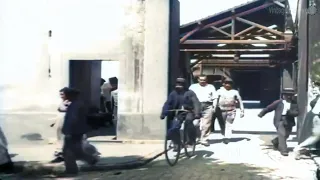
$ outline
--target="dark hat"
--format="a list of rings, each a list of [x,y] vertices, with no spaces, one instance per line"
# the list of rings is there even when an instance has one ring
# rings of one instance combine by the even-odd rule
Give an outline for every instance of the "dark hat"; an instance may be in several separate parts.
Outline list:
[[[181,78],[177,78],[176,81],[176,83],[185,83],[186,80],[185,79],[180,77]]]
[[[292,95],[296,94],[294,89],[288,88],[287,89],[283,89],[281,93],[281,94],[286,95]]]
[[[186,80],[183,78],[178,78],[176,79],[176,83],[175,87],[184,87],[185,85]]]
[[[109,78],[109,83],[112,85],[117,85],[118,83],[118,78],[116,77],[113,77]]]
[[[228,78],[226,78],[222,81],[225,83],[233,83],[233,80],[232,79],[227,77]]]

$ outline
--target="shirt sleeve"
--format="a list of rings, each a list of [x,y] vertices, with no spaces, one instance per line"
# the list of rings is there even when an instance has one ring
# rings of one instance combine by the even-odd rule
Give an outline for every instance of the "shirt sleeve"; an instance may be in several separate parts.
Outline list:
[[[240,106],[240,108],[243,112],[244,109],[244,106],[242,100],[242,99],[238,91],[236,89],[235,91],[235,95],[237,99]]]
[[[320,114],[320,98],[319,98],[316,103],[313,109],[312,110],[313,113],[316,114]]]

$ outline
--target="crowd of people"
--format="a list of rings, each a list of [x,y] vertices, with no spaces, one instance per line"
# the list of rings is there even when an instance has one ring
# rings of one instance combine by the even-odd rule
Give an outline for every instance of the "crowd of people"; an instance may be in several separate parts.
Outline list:
[[[174,117],[179,117],[179,113],[174,114],[171,110],[178,109],[188,109],[193,115],[183,120],[189,123],[193,121],[193,128],[201,132],[197,134],[192,133],[188,136],[194,141],[191,143],[197,143],[196,141],[205,146],[209,146],[208,139],[207,139],[214,127],[215,120],[218,120],[223,138],[223,143],[228,144],[232,135],[232,126],[235,119],[238,106],[240,109],[240,118],[244,118],[244,107],[241,96],[237,90],[233,89],[233,81],[229,78],[224,78],[222,85],[218,90],[212,85],[208,83],[206,75],[199,75],[197,83],[193,84],[188,88],[185,79],[179,77],[176,81],[175,89],[170,94],[163,107],[160,118],[164,120],[167,116],[168,133],[171,127],[174,127]],[[287,140],[295,124],[295,119],[299,114],[297,101],[297,97],[292,89],[288,90],[283,90],[281,93],[281,99],[276,100],[261,111],[257,116],[261,118],[268,113],[274,111],[274,116],[273,123],[278,135],[272,140],[273,148],[278,151],[284,156],[288,156]],[[311,112],[315,116],[314,121],[318,128],[314,128],[314,132],[312,136],[295,148],[296,159],[299,159],[302,149],[320,140],[320,126],[316,123],[320,124],[319,114],[320,112],[320,102],[318,102],[319,96],[318,99],[313,103],[315,107]],[[194,99],[197,100],[187,102],[191,93],[195,95]]]
[[[199,143],[209,147],[208,138],[213,128],[216,119],[218,120],[223,138],[223,143],[228,144],[232,134],[232,126],[235,119],[238,106],[240,109],[240,118],[244,117],[244,107],[241,96],[237,90],[233,89],[233,83],[231,79],[227,78],[224,79],[221,87],[217,90],[213,85],[209,84],[205,75],[200,75],[198,79],[198,83],[193,84],[188,88],[185,78],[177,78],[174,90],[170,93],[166,102],[164,103],[160,117],[162,119],[167,118],[168,130],[173,126],[172,122],[175,117],[180,115],[173,110],[182,109],[188,112],[184,118],[185,123],[189,123],[189,134],[188,143]],[[65,87],[59,91],[62,102],[58,108],[61,118],[50,126],[56,127],[58,143],[58,147],[55,154],[56,158],[55,161],[64,162],[66,169],[66,174],[75,175],[78,173],[77,159],[81,159],[92,165],[98,162],[99,158],[99,153],[97,149],[87,141],[86,133],[89,131],[88,122],[88,109],[80,98],[80,91],[73,88]],[[272,140],[273,148],[277,150],[284,156],[288,156],[287,140],[295,124],[295,119],[299,114],[297,100],[294,90],[284,90],[280,99],[276,100],[261,111],[258,115],[260,118],[270,112],[274,111],[274,116],[273,123],[277,131],[277,137]],[[320,141],[320,93],[310,102],[311,110],[307,116],[311,117],[313,124],[312,135],[294,149],[296,159],[299,159],[303,151],[310,146]],[[100,111],[113,113],[113,123],[116,124],[117,118],[117,97],[118,81],[115,77],[109,79],[109,83],[101,78],[101,98],[102,96]],[[0,171],[8,173],[13,172],[13,163],[10,157],[7,146],[7,142],[2,130],[0,128]]]

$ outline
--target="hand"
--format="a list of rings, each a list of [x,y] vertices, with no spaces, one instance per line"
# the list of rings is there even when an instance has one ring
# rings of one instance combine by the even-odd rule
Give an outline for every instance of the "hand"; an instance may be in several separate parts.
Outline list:
[[[162,115],[160,117],[161,120],[165,119],[165,117],[166,116]]]
[[[262,118],[262,115],[260,114],[257,115],[259,116],[257,117]]]
[[[56,126],[55,125],[55,123],[53,123],[49,126],[52,127]]]

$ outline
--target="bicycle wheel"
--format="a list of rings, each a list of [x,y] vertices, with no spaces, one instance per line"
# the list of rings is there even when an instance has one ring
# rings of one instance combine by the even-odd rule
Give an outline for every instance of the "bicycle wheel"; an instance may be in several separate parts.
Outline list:
[[[186,127],[186,122],[183,130],[183,144],[186,156],[189,158],[193,156],[194,156],[195,153],[196,141],[192,142],[192,145],[191,143],[187,143],[189,142],[189,138],[188,127]]]
[[[181,148],[181,143],[175,144],[173,142],[169,137],[170,136],[166,135],[165,142],[165,155],[167,163],[171,166],[173,166],[177,163],[180,156]]]

